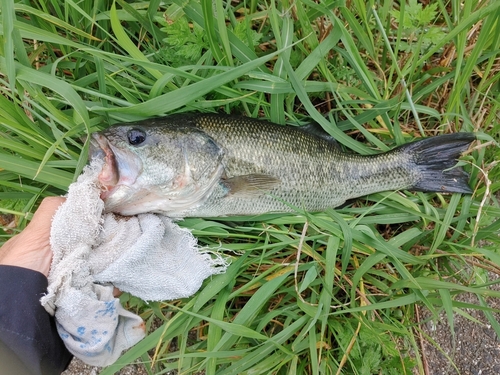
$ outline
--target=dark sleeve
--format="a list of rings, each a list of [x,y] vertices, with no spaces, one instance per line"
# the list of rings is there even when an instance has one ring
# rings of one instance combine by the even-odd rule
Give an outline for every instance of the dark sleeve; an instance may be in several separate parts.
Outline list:
[[[9,373],[16,374],[45,375],[60,374],[68,365],[72,357],[64,345],[57,332],[54,318],[47,313],[45,309],[41,306],[40,299],[46,292],[48,284],[47,278],[39,272],[20,267],[0,265],[0,361],[3,369],[13,367]]]

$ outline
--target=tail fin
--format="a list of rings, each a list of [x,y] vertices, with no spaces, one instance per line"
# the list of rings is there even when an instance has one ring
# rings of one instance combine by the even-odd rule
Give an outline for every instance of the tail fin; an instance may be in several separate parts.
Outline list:
[[[411,187],[410,190],[434,192],[453,193],[473,193],[468,184],[469,175],[460,167],[454,167],[460,154],[466,150],[471,142],[476,139],[474,133],[455,133],[446,135],[437,136],[424,139],[401,146],[399,150],[411,155],[413,163],[419,171],[421,176],[420,180]]]

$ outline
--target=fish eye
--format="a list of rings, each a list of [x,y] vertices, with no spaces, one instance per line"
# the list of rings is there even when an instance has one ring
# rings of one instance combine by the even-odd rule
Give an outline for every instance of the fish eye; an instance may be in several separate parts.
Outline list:
[[[146,134],[143,130],[137,129],[130,129],[127,134],[128,140],[130,145],[137,146],[143,143],[146,139]]]

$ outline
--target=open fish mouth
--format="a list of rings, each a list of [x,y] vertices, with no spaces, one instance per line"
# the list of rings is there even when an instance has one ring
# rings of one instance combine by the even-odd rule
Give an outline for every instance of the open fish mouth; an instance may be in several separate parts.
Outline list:
[[[103,165],[98,177],[98,181],[101,191],[101,199],[106,202],[106,205],[112,205],[123,196],[127,194],[127,190],[134,189],[135,184],[142,171],[142,162],[135,154],[124,149],[114,146],[106,136],[100,133],[93,133],[90,141],[89,156],[90,161],[95,160],[103,160]]]
[[[98,133],[93,133],[90,144],[89,155],[90,160],[99,159],[103,159],[104,163],[101,171],[98,177],[98,181],[102,189],[101,198],[104,199],[112,193],[114,187],[118,184],[119,178],[119,172],[114,152],[106,138],[102,135]]]

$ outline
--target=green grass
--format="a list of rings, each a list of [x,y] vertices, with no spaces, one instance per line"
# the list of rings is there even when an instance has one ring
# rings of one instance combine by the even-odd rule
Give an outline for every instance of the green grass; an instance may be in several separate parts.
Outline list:
[[[22,229],[42,197],[62,194],[88,161],[86,135],[115,123],[179,112],[224,112],[271,119],[280,124],[316,121],[347,149],[364,154],[384,151],[418,137],[458,131],[476,131],[479,141],[462,160],[471,176],[472,196],[385,192],[365,197],[341,209],[320,213],[209,220],[187,219],[181,223],[192,230],[202,245],[223,250],[232,262],[226,273],[208,280],[193,298],[149,305],[129,296],[121,297],[131,310],[140,312],[148,325],[158,327],[101,374],[110,374],[139,357],[153,375],[176,369],[179,373],[232,374],[410,374],[414,368],[423,373],[415,311],[425,305],[434,317],[444,310],[453,332],[453,315],[471,307],[493,312],[486,304],[472,307],[454,299],[459,293],[470,292],[482,297],[500,297],[491,287],[487,272],[500,273],[500,223],[498,150],[499,114],[500,1],[434,2],[436,6],[421,7],[413,0],[406,4],[327,1],[262,2],[182,1],[38,1],[3,0],[0,5],[0,213],[18,215],[16,232]],[[500,338],[500,325],[489,312],[490,323]],[[0,230],[2,241],[14,233]]]

